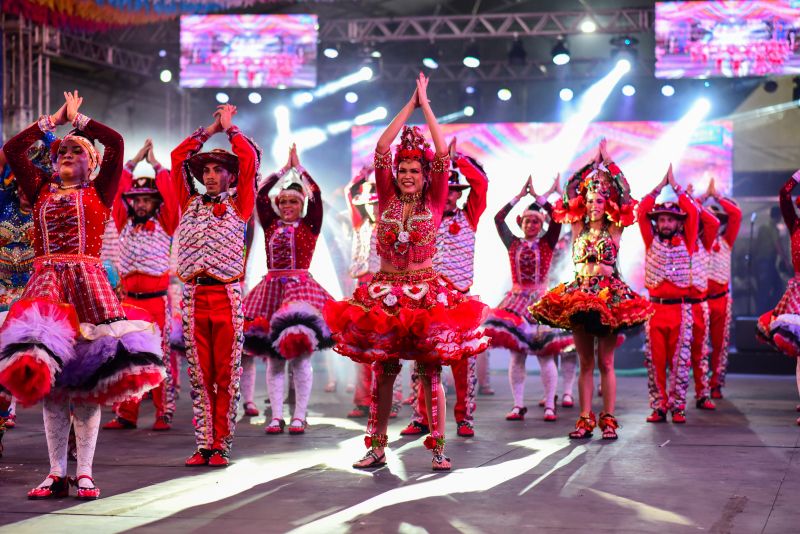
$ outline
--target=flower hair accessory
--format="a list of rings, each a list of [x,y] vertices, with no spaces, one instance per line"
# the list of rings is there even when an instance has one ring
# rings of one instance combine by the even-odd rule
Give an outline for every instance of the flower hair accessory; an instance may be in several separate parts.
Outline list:
[[[426,141],[419,128],[415,126],[414,127],[404,126],[401,136],[399,145],[396,148],[395,158],[393,164],[396,171],[401,160],[414,160],[419,161],[422,165],[424,170],[427,170],[434,159],[434,153],[431,149],[430,144]]]

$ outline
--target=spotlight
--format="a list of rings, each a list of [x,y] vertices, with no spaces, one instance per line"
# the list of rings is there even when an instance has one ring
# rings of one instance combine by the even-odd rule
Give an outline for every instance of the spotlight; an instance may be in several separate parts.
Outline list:
[[[632,96],[636,93],[636,90],[634,86],[630,84],[627,84],[622,87],[622,94],[629,97]]]
[[[470,105],[468,105],[464,107],[463,112],[465,116],[469,117],[473,116],[475,112],[475,108]]]
[[[617,36],[609,40],[609,42],[613,48],[611,54],[612,59],[627,59],[633,64],[638,55],[638,50],[635,48],[639,41],[636,38],[628,36]]]
[[[339,56],[339,52],[336,48],[328,47],[329,48],[325,48],[323,52],[324,56],[330,59],[334,59],[338,57]]]
[[[252,92],[248,94],[248,100],[253,104],[258,104],[262,101],[262,97],[260,93],[256,92]]]
[[[217,92],[215,96],[217,102],[221,104],[225,104],[229,102],[229,96],[227,93],[223,92]]]
[[[346,102],[353,104],[357,102],[359,98],[358,94],[354,92],[350,91],[345,94],[345,98]]]
[[[662,86],[661,91],[662,95],[666,97],[670,97],[674,95],[675,93],[675,89],[672,85],[666,84]]]
[[[372,68],[368,67],[369,66],[364,66],[359,70],[359,74],[360,76],[363,81],[368,81],[372,79],[374,73],[373,72]]]
[[[480,66],[480,62],[479,49],[477,44],[471,44],[467,50],[463,59],[463,63],[466,67],[471,68],[476,68]]]
[[[512,96],[512,92],[509,89],[505,88],[500,88],[497,93],[497,97],[502,101],[506,101],[510,100]]]
[[[704,85],[705,88],[710,88],[711,84],[709,81],[705,81],[703,85]]]
[[[167,69],[163,69],[160,73],[160,80],[164,83],[168,83],[173,80],[172,79],[173,76],[171,70]]]
[[[473,94],[476,92],[476,88],[474,86],[468,85],[465,89],[466,94],[472,95]]]
[[[437,61],[434,58],[430,57],[425,57],[422,61],[423,65],[427,68],[432,69],[438,69],[439,65]]]
[[[282,83],[280,84],[278,84],[277,87],[278,90],[283,90],[287,89],[287,85],[286,85]]]
[[[293,104],[298,107],[312,102],[314,100],[314,96],[311,92],[305,91],[304,92],[296,93],[292,98]]]
[[[510,65],[520,66],[526,64],[527,55],[526,51],[520,39],[515,39],[508,53],[508,61]]]
[[[580,30],[584,33],[592,33],[596,31],[597,27],[596,23],[590,19],[585,19],[580,25]]]
[[[381,58],[382,56],[381,52],[378,50],[374,50],[370,53],[370,57],[377,59]]]
[[[569,88],[562,88],[559,93],[559,98],[563,101],[567,102],[572,100],[574,95],[573,91]]]
[[[158,54],[160,58],[165,58],[167,55],[167,51],[164,49],[160,49]]]
[[[371,111],[366,113],[358,116],[354,119],[354,124],[359,125],[363,125],[379,120],[385,119],[388,113],[385,107],[381,106]]]
[[[553,63],[560,66],[569,63],[570,59],[570,55],[568,50],[563,39],[559,39],[559,40],[556,44],[551,51],[551,54]]]
[[[628,73],[632,67],[631,62],[627,59],[619,59],[614,69],[617,70],[622,74]]]
[[[711,101],[704,97],[702,97],[696,100],[690,111],[691,112],[703,117],[709,113],[711,109]]]
[[[769,80],[764,83],[764,90],[769,93],[774,93],[778,88],[778,83],[773,80]]]

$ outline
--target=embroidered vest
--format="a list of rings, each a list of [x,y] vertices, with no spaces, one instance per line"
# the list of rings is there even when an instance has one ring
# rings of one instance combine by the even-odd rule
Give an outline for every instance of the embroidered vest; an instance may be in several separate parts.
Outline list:
[[[211,203],[203,204],[202,196],[198,195],[190,200],[182,216],[178,231],[178,276],[185,282],[198,275],[203,274],[224,281],[230,281],[244,275],[244,255],[246,222],[242,220],[229,195],[218,204]],[[219,217],[213,214],[212,209],[218,205],[226,206],[224,213]]]
[[[656,237],[646,252],[645,261],[645,286],[649,289],[655,289],[663,282],[667,281],[681,288],[690,288],[692,279],[690,256],[685,240],[681,239],[680,245],[672,246]]]
[[[711,259],[711,255],[698,239],[697,250],[693,255],[691,259],[691,286],[702,291],[707,291],[708,287],[709,271]]]
[[[155,227],[151,230],[147,230],[140,225],[137,229],[130,218],[120,234],[120,252],[119,269],[122,276],[137,272],[154,276],[160,276],[169,271],[170,250],[172,239],[155,218],[151,218],[146,224],[153,222]]]
[[[370,221],[365,221],[354,233],[350,272],[351,278],[358,278],[367,274],[377,272],[380,267],[380,259],[377,253],[377,225]]]
[[[452,281],[459,290],[464,291],[468,290],[473,283],[474,269],[475,232],[470,225],[464,211],[459,209],[451,216],[445,216],[436,232],[436,253],[433,260],[435,270]]]
[[[730,283],[731,273],[731,261],[732,249],[725,238],[717,237],[715,244],[710,254],[709,279],[717,283],[726,285]],[[719,250],[715,250],[718,246]]]

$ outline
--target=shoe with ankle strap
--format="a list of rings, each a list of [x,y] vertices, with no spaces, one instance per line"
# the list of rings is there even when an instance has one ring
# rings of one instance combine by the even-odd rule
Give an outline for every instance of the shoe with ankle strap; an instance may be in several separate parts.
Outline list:
[[[100,489],[96,486],[92,477],[87,475],[81,475],[76,478],[70,480],[70,483],[77,488],[76,498],[80,500],[95,500],[99,498],[100,494]],[[88,488],[82,487],[78,484],[82,479],[86,479],[92,483],[92,486]]]
[[[37,487],[30,490],[27,495],[28,499],[33,500],[37,500],[61,498],[67,497],[69,493],[69,479],[66,477],[62,477],[51,474],[47,478],[53,481],[50,485]]]

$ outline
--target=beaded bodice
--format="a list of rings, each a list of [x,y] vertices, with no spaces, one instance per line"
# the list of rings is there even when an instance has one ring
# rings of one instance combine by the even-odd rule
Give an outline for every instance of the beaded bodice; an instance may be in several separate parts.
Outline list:
[[[406,269],[412,264],[422,263],[432,258],[436,252],[435,234],[436,230],[433,218],[433,214],[421,195],[417,194],[394,196],[389,202],[387,207],[380,215],[377,227],[378,242],[377,249],[379,256],[388,261],[397,269]],[[403,213],[408,213],[406,218]]]
[[[276,220],[265,231],[267,262],[268,269],[309,269],[314,253],[318,235],[313,233],[306,223],[301,220],[293,223],[285,223],[280,220]]]
[[[591,263],[598,263],[609,266],[615,266],[618,253],[617,245],[608,231],[607,226],[603,226],[599,234],[594,235],[589,231],[589,226],[585,226],[581,233],[575,240],[572,248],[574,264]]]

